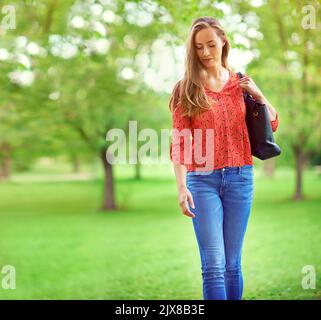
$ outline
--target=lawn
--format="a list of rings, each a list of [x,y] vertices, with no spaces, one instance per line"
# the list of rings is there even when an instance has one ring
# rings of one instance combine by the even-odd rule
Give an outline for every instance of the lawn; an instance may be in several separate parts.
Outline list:
[[[171,167],[165,167],[161,170],[145,169],[142,180],[133,180],[128,172],[118,167],[116,171],[116,197],[121,209],[115,212],[101,212],[97,210],[101,202],[102,182],[99,177],[77,181],[55,179],[49,174],[43,179],[31,180],[32,174],[18,176],[10,182],[0,184],[0,268],[5,265],[13,265],[16,269],[16,290],[6,290],[0,287],[0,299],[202,299],[200,261],[190,218],[182,215],[179,210],[175,181]],[[289,169],[279,169],[273,179],[265,178],[259,169],[255,169],[255,191],[254,202],[245,239],[242,263],[244,280],[244,299],[321,299],[321,231],[321,176],[316,174],[312,169],[306,172],[304,178],[304,189],[307,199],[301,202],[290,201],[294,188],[294,172]],[[303,277],[302,268],[306,265],[314,266],[316,273],[316,289],[303,289],[301,283]],[[38,178],[42,173],[34,173]]]

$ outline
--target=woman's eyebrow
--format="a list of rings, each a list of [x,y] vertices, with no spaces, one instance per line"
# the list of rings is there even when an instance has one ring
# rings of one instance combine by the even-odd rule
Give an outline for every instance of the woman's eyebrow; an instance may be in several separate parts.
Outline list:
[[[213,40],[211,40],[205,43],[214,42],[214,40]],[[196,43],[196,45],[201,45],[203,43]]]

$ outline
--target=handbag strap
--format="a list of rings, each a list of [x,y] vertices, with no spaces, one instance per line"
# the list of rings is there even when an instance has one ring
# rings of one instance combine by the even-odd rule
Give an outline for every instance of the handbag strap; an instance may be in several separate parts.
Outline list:
[[[243,78],[243,74],[241,72],[237,72],[237,74],[239,78]],[[248,95],[248,93],[247,92],[243,92],[243,98],[246,99]]]

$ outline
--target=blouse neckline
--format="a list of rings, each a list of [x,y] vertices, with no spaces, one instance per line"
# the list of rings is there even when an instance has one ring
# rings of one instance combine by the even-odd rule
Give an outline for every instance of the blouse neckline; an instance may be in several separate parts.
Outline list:
[[[231,71],[232,70],[228,69],[229,73],[229,76],[227,81],[223,87],[220,91],[214,91],[206,87],[204,87],[205,90],[212,93],[217,94],[219,94],[223,92],[226,88],[230,81],[232,76]]]

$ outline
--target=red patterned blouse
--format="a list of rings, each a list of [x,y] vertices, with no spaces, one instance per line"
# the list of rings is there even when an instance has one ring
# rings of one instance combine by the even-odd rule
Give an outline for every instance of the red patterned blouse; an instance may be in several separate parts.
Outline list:
[[[230,69],[230,75],[227,82],[221,91],[215,92],[205,87],[205,92],[208,96],[213,97],[216,102],[214,102],[211,109],[204,112],[198,116],[191,118],[182,115],[182,107],[178,104],[172,114],[173,126],[172,137],[172,141],[170,145],[170,158],[173,162],[185,165],[188,171],[205,171],[222,168],[228,166],[236,166],[253,165],[250,143],[245,119],[246,113],[246,106],[243,99],[243,95],[237,74]],[[278,126],[278,113],[275,120],[271,121],[272,131],[275,132]]]

